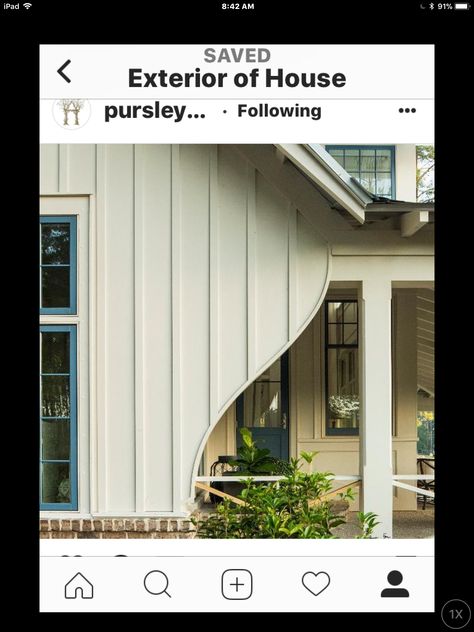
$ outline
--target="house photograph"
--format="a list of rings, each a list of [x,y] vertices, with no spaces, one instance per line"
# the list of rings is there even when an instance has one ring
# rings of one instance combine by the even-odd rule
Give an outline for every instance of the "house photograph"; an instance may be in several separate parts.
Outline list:
[[[49,144],[41,145],[40,252],[40,537],[45,538],[160,538],[233,537],[232,532],[213,536],[202,525],[234,522],[251,509],[253,496],[261,503],[299,485],[314,490],[299,501],[314,529],[291,528],[291,511],[279,503],[275,520],[282,520],[273,537],[329,537],[318,529],[325,511],[342,518],[333,535],[354,538],[356,520],[365,521],[367,538],[433,537],[435,461],[434,434],[434,244],[433,147],[413,145],[325,145],[310,143],[265,145]],[[255,532],[238,537],[272,537],[255,526]]]

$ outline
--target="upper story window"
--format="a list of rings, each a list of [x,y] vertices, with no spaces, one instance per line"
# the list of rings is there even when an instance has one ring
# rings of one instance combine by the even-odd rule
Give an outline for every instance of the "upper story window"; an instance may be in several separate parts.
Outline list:
[[[368,191],[379,196],[395,199],[395,146],[357,146],[327,145],[326,150],[336,161]]]
[[[76,261],[76,216],[44,216],[40,218],[41,241],[40,258],[41,280],[40,309],[42,314],[75,314],[77,309],[76,302],[76,280],[77,276]]]
[[[357,435],[359,431],[359,387],[358,354],[358,304],[356,300],[328,300],[325,304],[325,355],[326,377],[325,381],[326,407],[326,435]]]

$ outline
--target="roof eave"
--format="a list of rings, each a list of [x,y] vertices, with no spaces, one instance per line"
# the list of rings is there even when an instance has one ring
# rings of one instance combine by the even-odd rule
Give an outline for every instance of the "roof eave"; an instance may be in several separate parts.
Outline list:
[[[326,161],[307,145],[297,144],[277,144],[276,146],[280,152],[292,162],[316,184],[322,189],[341,206],[346,210],[361,224],[365,222],[365,209],[368,204],[374,200],[363,192],[349,186],[334,169],[328,165]]]
[[[365,206],[373,202],[376,197],[365,189],[361,184],[344,169],[322,145],[313,143],[305,145],[306,149],[315,156],[318,161],[334,172],[348,191],[352,195]]]

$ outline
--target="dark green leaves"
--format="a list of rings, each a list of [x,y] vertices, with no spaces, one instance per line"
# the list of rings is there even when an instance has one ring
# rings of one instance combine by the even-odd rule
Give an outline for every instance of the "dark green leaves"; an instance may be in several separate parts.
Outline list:
[[[292,459],[290,463],[285,463],[284,479],[274,482],[257,482],[251,479],[243,480],[244,488],[240,495],[245,505],[236,505],[226,498],[206,520],[193,519],[197,529],[197,536],[203,538],[262,538],[321,539],[335,538],[334,529],[346,523],[345,516],[335,511],[335,503],[324,498],[332,490],[333,476],[330,472],[302,472],[300,468],[303,462],[311,464],[316,453],[312,452],[304,452],[299,459]],[[276,460],[269,456],[269,451],[257,448],[248,429],[242,429],[243,444],[239,450],[239,458],[232,463],[239,466],[239,473],[258,474],[275,473],[278,468]],[[370,538],[377,523],[375,513],[358,513],[361,538]],[[354,493],[350,488],[344,493],[338,494],[338,501],[354,500]]]
[[[283,473],[283,468],[288,465],[280,460],[272,457],[269,449],[259,449],[253,439],[251,431],[248,428],[244,427],[239,430],[244,444],[238,450],[238,458],[230,462],[230,465],[237,467],[239,472],[243,474],[260,474],[267,475]]]

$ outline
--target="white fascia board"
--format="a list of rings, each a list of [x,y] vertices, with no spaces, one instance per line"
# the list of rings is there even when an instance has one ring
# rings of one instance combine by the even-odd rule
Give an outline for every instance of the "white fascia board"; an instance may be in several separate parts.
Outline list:
[[[401,233],[402,237],[410,237],[423,227],[429,220],[429,215],[428,211],[410,211],[412,212],[404,213],[401,217]]]
[[[365,210],[366,205],[349,189],[345,185],[338,176],[326,167],[302,145],[296,144],[277,144],[276,147],[303,172],[314,182],[332,197],[360,223],[363,224],[365,220]]]
[[[374,197],[366,191],[358,181],[348,173],[322,145],[313,143],[305,145],[305,148],[326,168],[335,173],[349,192],[353,194],[356,199],[361,202],[364,206],[373,202]]]

